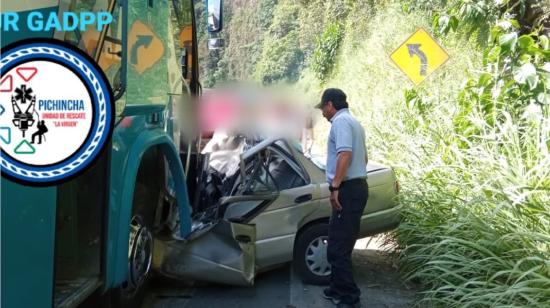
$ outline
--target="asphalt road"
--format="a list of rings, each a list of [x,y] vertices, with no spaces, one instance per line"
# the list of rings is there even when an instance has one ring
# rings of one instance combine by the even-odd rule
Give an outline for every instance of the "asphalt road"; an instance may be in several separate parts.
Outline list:
[[[253,287],[237,287],[200,283],[192,283],[156,282],[145,299],[142,308],[193,308],[213,308],[217,307],[230,308],[262,307],[277,308],[275,307],[292,308],[312,307],[319,308],[330,308],[335,306],[321,297],[323,286],[304,285],[293,271],[291,265],[287,264],[281,267],[257,276]],[[414,286],[402,282],[390,260],[388,255],[380,250],[378,239],[369,242],[369,238],[358,241],[353,254],[354,273],[356,281],[362,292],[362,307],[383,308],[389,307],[394,308],[411,307],[416,292]]]

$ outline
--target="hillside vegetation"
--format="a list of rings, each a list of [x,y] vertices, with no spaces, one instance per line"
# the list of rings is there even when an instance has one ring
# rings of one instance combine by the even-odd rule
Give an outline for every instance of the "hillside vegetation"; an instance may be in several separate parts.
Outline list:
[[[208,53],[203,69],[203,82],[206,87],[233,80],[251,80],[264,85],[286,85],[302,96],[305,103],[312,104],[317,101],[323,88],[335,86],[347,91],[352,111],[366,128],[370,158],[393,166],[397,171],[402,187],[399,201],[403,206],[403,222],[393,234],[401,270],[406,278],[420,282],[424,290],[417,303],[421,307],[550,307],[550,45],[548,37],[549,5],[546,1],[512,0],[487,1],[447,0],[392,1],[388,0],[277,1],[240,0],[226,1],[225,50]],[[429,31],[449,53],[450,60],[418,87],[414,87],[391,61],[388,55],[420,26]],[[319,120],[316,129],[317,152],[323,153],[329,123]]]

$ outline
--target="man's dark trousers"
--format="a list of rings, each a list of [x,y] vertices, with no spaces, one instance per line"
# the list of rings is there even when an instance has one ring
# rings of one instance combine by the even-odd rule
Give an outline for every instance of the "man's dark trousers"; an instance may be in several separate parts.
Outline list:
[[[329,224],[329,234],[327,257],[330,264],[332,272],[330,282],[330,288],[332,292],[340,298],[342,302],[349,304],[355,304],[359,299],[361,293],[354,280],[352,270],[351,255],[357,238],[359,234],[360,224],[361,217],[368,198],[368,187],[365,179],[352,179],[341,183],[339,190],[339,201],[342,207],[342,211],[338,212],[333,209]]]

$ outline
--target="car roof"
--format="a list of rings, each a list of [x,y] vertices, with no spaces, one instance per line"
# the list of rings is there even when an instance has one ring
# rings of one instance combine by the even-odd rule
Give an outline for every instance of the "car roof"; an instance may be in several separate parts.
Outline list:
[[[311,161],[318,167],[323,170],[327,169],[326,168],[326,156],[322,155],[315,155],[310,158]],[[378,163],[369,161],[367,165],[367,173],[373,172],[385,169],[389,169],[389,167],[379,164]]]

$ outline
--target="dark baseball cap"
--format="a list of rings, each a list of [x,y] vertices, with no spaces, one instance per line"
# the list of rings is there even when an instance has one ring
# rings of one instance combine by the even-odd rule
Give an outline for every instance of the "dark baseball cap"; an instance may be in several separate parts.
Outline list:
[[[345,93],[340,89],[336,88],[328,88],[323,92],[321,100],[316,106],[315,104],[315,108],[321,109],[328,101],[332,101],[334,103],[346,103],[347,101],[347,97]]]

